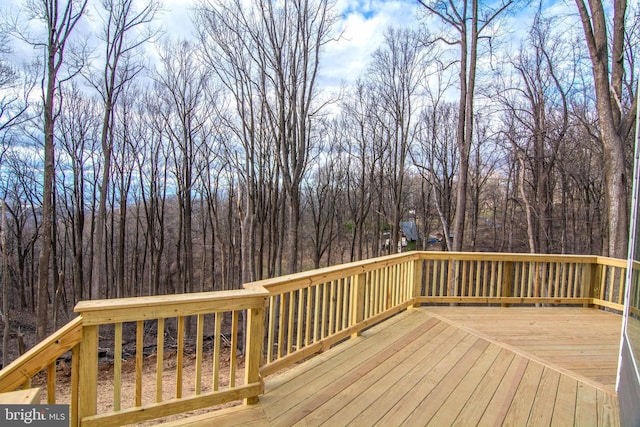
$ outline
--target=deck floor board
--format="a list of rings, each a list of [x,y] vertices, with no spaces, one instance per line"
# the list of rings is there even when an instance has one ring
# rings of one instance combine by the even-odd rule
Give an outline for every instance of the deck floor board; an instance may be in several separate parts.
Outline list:
[[[393,425],[401,425],[406,419],[415,409],[417,404],[420,404],[424,398],[432,393],[442,379],[444,379],[473,346],[478,340],[477,338],[467,334],[457,343],[453,343],[453,346],[444,346],[443,352],[446,356],[441,358],[437,364],[422,377],[418,383],[407,392],[404,399],[400,400],[379,420],[374,425],[386,426]]]
[[[620,318],[594,309],[576,308],[519,308],[424,307],[408,310],[352,339],[290,369],[267,378],[260,402],[244,410],[234,409],[173,423],[173,426],[233,425],[234,419],[257,425],[281,426],[302,425],[312,426],[467,425],[495,426],[499,425],[564,426],[568,425],[619,426],[617,397],[611,389],[617,363],[617,352],[612,351],[614,337],[619,340]]]
[[[428,307],[428,311],[469,330],[476,332],[497,343],[507,345],[558,368],[564,368],[580,376],[593,380],[613,392],[615,388],[619,351],[621,324],[621,316],[600,310],[577,307],[514,307],[506,309],[499,307]]]
[[[556,427],[569,426],[574,425],[576,405],[577,381],[574,379],[564,375],[561,375],[559,379],[558,389],[551,421],[551,426]]]
[[[430,348],[423,350],[423,356],[414,369],[404,376],[400,378],[392,378],[388,379],[393,383],[386,390],[382,389],[378,390],[379,396],[368,406],[363,411],[356,413],[352,413],[347,417],[353,417],[347,425],[351,425],[355,426],[364,425],[366,421],[373,425],[384,416],[392,408],[397,405],[399,401],[404,400],[406,395],[424,378],[424,373],[429,371],[435,367],[439,362],[447,356],[442,350],[447,345],[457,345],[465,334],[462,330],[449,327],[449,325],[443,325],[446,329],[439,335],[437,340],[432,340]],[[325,423],[328,426],[336,424],[330,424],[331,420],[337,422],[343,419],[338,417],[341,414],[337,414]],[[361,400],[365,402],[372,396],[366,395]],[[349,408],[345,408],[342,412],[349,415]],[[344,418],[345,421],[350,418]]]
[[[399,359],[395,358],[379,365],[376,369],[370,372],[364,380],[351,385],[335,398],[328,402],[314,416],[304,420],[308,422],[330,426],[341,423],[345,424],[351,422],[354,418],[365,412],[368,408],[377,407],[374,403],[379,399],[388,396],[393,396],[391,391],[395,385],[400,384],[406,386],[410,382],[407,377],[413,373],[421,370],[426,357],[425,353],[430,356],[437,347],[443,344],[447,338],[453,336],[449,333],[453,331],[441,322],[437,327],[430,331],[425,340],[416,340],[417,346],[409,347],[409,352],[398,353]]]
[[[507,371],[511,366],[514,360],[515,355],[506,349],[502,349],[491,369],[477,385],[474,392],[461,408],[462,409],[452,425],[464,426],[477,425]]]

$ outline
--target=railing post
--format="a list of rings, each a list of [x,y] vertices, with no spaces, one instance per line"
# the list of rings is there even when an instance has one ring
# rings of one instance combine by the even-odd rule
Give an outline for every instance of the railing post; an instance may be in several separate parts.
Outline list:
[[[247,330],[246,343],[247,349],[245,363],[245,384],[249,384],[262,381],[259,370],[262,365],[263,357],[263,346],[265,334],[265,307],[260,307],[247,310],[248,319],[247,320]],[[258,396],[254,396],[243,400],[245,405],[258,403]],[[267,306],[267,299],[265,296],[264,301]],[[260,393],[262,393],[262,383]]]
[[[599,296],[599,288],[601,277],[602,270],[602,266],[596,263],[590,263],[584,267],[582,271],[581,284],[581,298],[594,298],[594,296]],[[589,304],[584,304],[585,308],[589,306]]]
[[[356,325],[364,320],[365,308],[365,295],[366,273],[354,275],[353,278],[354,281],[353,286],[353,310],[351,313],[351,324],[352,326]],[[352,339],[360,335],[360,330],[352,335]]]
[[[514,274],[514,263],[511,261],[505,261],[503,264],[503,270],[501,288],[501,297],[512,297],[511,291],[513,286]],[[508,307],[511,305],[507,303],[502,303],[501,306],[504,307]]]
[[[422,258],[417,260],[413,261],[412,289],[412,298],[414,301],[413,306],[417,307],[421,304],[417,301],[422,295],[422,289],[423,267],[423,262]]]
[[[606,273],[607,266],[600,264],[595,264],[595,273],[591,280],[591,298],[595,298],[600,299],[602,290],[601,288],[603,285],[603,279]]]
[[[80,344],[79,355],[78,402],[78,424],[81,424],[83,418],[97,414],[97,376],[98,354],[98,325],[82,326],[82,340]]]

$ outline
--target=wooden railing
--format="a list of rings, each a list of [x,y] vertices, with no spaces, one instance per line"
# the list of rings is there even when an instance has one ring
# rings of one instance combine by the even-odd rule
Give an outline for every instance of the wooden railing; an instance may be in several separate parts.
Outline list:
[[[80,344],[82,340],[82,321],[81,317],[77,317],[32,348],[22,356],[0,371],[0,393],[13,391],[19,388],[31,388],[32,378],[46,369],[46,378],[47,386],[46,391],[47,403],[51,404],[58,403],[70,403],[70,425],[77,425],[78,416],[77,407],[78,396],[79,354]],[[72,351],[72,361],[70,369],[72,387],[70,395],[66,402],[61,402],[56,398],[57,360],[70,350]]]
[[[603,257],[563,255],[509,254],[485,253],[429,253],[424,258],[425,279],[418,303],[479,303],[526,304],[537,303],[594,305],[622,311],[626,261]]]
[[[245,284],[246,289],[263,289],[269,292],[267,331],[266,362],[260,372],[265,376],[329,347],[335,343],[397,313],[413,304],[416,297],[417,266],[420,262],[420,253],[414,252],[351,263]]]
[[[269,291],[266,360],[260,372],[265,376],[325,349],[348,336],[389,317],[411,305],[442,303],[479,304],[541,304],[594,305],[622,311],[625,261],[610,258],[585,256],[485,253],[410,252],[325,268],[246,284],[245,288],[259,288]]]
[[[8,366],[0,372],[0,391],[10,391],[22,385],[29,386],[31,378],[43,369],[47,368],[49,385],[46,397],[49,403],[70,403],[71,425],[96,426],[118,426],[181,413],[238,400],[255,401],[263,389],[258,370],[263,348],[264,320],[267,293],[258,289],[179,295],[88,301],[79,303],[75,309],[79,317]],[[66,401],[55,401],[55,360],[71,348],[73,351],[71,365],[71,397]],[[98,380],[99,348],[113,357],[112,381],[102,381],[102,385],[112,384],[109,398],[98,398]],[[129,354],[134,364],[132,379],[133,387],[123,387],[123,360],[130,357],[123,353],[124,342],[123,330],[135,330],[135,342]],[[175,354],[171,358],[175,366],[169,373],[165,367],[165,334],[170,323],[176,336]],[[184,358],[187,341],[192,341],[195,352],[192,375],[188,378],[184,368]],[[209,348],[211,372],[205,379],[204,370],[205,329],[213,337]],[[246,319],[248,332],[245,337],[245,359],[243,364],[238,352],[239,342],[243,337],[240,333],[240,319]],[[195,337],[188,336],[186,324],[194,321]],[[145,357],[145,348],[153,347],[154,360]],[[143,380],[150,382],[152,392],[143,393]],[[124,399],[123,388],[133,389],[130,398]],[[222,365],[228,365],[228,374],[225,379],[221,372]],[[231,345],[225,346],[223,340],[227,335]],[[149,370],[154,371],[151,378],[144,373]],[[170,390],[165,383],[173,385]],[[223,349],[229,352],[223,356]],[[167,378],[172,373],[174,378]]]
[[[262,381],[264,377],[325,349],[411,306],[423,304],[495,304],[500,305],[535,304],[590,305],[622,311],[626,262],[604,257],[512,254],[410,252],[346,264],[245,284],[244,290],[80,302],[76,307],[77,318],[19,358],[0,372],[0,393],[29,387],[33,377],[43,371],[47,373],[47,403],[70,403],[71,425],[102,426],[140,422],[238,400],[254,402],[262,392]],[[71,350],[69,397],[59,401],[56,395],[56,359]],[[108,393],[98,392],[99,350],[112,358]],[[194,347],[193,373],[188,374],[184,368],[185,348]],[[176,354],[167,354],[165,338],[171,332]],[[132,374],[124,371],[122,360],[132,358]],[[125,337],[135,335],[135,340],[127,342]],[[170,359],[175,368],[164,367]],[[220,373],[228,366],[226,377]]]

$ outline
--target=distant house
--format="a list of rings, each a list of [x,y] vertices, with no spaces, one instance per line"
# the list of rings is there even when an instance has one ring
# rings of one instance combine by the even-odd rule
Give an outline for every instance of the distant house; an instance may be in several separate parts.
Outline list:
[[[400,222],[400,234],[398,244],[398,252],[402,252],[410,243],[417,243],[419,236],[416,224],[415,222]],[[389,249],[390,241],[390,232],[384,232],[383,235],[383,240],[382,249],[385,250]]]
[[[402,222],[400,224],[401,230],[404,236],[408,242],[416,242],[419,240],[419,236],[417,228],[416,223],[412,221]]]

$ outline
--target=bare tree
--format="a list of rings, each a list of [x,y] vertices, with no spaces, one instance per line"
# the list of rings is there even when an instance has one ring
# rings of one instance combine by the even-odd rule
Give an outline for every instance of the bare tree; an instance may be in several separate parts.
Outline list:
[[[205,91],[209,77],[209,72],[197,59],[194,47],[184,40],[172,45],[166,45],[160,53],[162,59],[161,68],[155,74],[157,97],[163,101],[160,111],[164,124],[164,131],[170,146],[173,163],[172,171],[175,176],[180,215],[180,237],[178,241],[178,264],[181,275],[181,292],[194,292],[193,214],[193,188],[200,171],[196,169],[201,145],[207,143],[205,129],[207,114],[204,103]],[[183,248],[185,256],[180,256]]]
[[[455,188],[455,177],[459,172],[459,160],[455,129],[458,121],[456,108],[456,104],[446,101],[445,94],[452,86],[452,78],[446,75],[446,70],[441,63],[434,61],[432,77],[425,86],[426,107],[422,111],[420,115],[417,141],[410,152],[413,163],[417,168],[424,181],[428,182],[426,196],[432,199],[440,224],[439,230],[434,237],[441,241],[443,249],[452,250],[453,244],[451,238],[452,224],[456,206],[454,202]],[[427,233],[433,231],[428,228]]]
[[[0,167],[2,167],[4,154],[8,148],[10,138],[8,134],[9,129],[21,122],[21,116],[25,116],[28,106],[28,102],[19,103],[19,97],[13,94],[7,94],[8,90],[12,89],[17,85],[18,77],[17,73],[4,59],[4,55],[10,52],[8,41],[9,35],[4,29],[0,27],[0,90],[2,94],[0,98]],[[6,238],[7,234],[7,217],[6,198],[2,197],[2,202],[0,236],[0,245],[2,249],[2,308],[0,308],[0,318],[4,325],[2,347],[2,365],[6,366],[8,362],[8,344],[10,328],[9,303],[9,257]]]
[[[138,93],[139,87],[130,81],[121,94],[121,100],[115,105],[113,119],[114,131],[114,143],[112,147],[112,154],[114,162],[113,178],[114,192],[118,198],[118,234],[117,239],[113,238],[115,249],[115,257],[111,264],[114,270],[115,294],[110,294],[107,288],[107,296],[123,297],[128,296],[127,289],[127,266],[131,271],[135,268],[129,261],[127,255],[127,242],[131,240],[127,229],[128,221],[128,210],[133,184],[133,175],[135,168],[135,163],[134,159],[140,149],[141,141],[137,140],[134,130],[133,114],[135,114],[134,105],[138,101],[135,94]]]
[[[247,3],[236,0],[230,3],[219,1],[203,2],[199,13],[201,39],[210,44],[213,49],[205,51],[210,63],[217,71],[227,87],[236,97],[239,112],[244,124],[241,140],[255,143],[258,130],[255,125],[266,125],[277,150],[277,159],[288,201],[288,221],[287,270],[292,272],[298,269],[298,234],[300,215],[300,187],[307,165],[310,147],[310,123],[317,107],[314,103],[318,90],[316,85],[321,48],[332,38],[332,26],[336,19],[332,12],[333,1],[295,1],[275,3],[269,1],[257,0]],[[243,230],[243,239],[250,239],[251,230]],[[262,122],[254,121],[260,114]],[[243,244],[243,250],[249,249]]]
[[[606,197],[609,241],[608,256],[623,258],[627,256],[629,213],[628,197],[630,181],[625,159],[626,155],[625,143],[632,130],[637,108],[637,99],[633,94],[633,82],[625,85],[625,40],[626,36],[625,25],[627,6],[627,0],[617,0],[613,2],[612,15],[608,21],[604,3],[598,0],[575,0],[581,18],[586,42],[590,55],[594,80],[600,135],[604,150],[604,173],[607,192]]]
[[[348,209],[348,220],[353,223],[350,246],[350,261],[365,259],[365,225],[370,213],[372,205],[375,167],[379,162],[377,157],[382,154],[372,148],[372,141],[376,139],[379,130],[375,125],[374,114],[372,114],[373,102],[372,86],[363,79],[359,79],[346,97],[342,109],[345,120],[345,132],[347,132],[344,150],[347,156],[345,167],[345,196]],[[374,230],[374,237],[378,237],[378,231]],[[372,253],[367,249],[367,253]]]
[[[81,56],[69,55],[72,51],[67,49],[76,26],[84,14],[88,0],[71,0],[65,1],[49,0],[27,2],[24,7],[28,20],[41,23],[45,35],[38,36],[28,32],[29,26],[16,22],[13,31],[16,36],[44,52],[44,62],[42,95],[43,111],[42,122],[44,139],[44,167],[42,208],[41,249],[39,257],[38,278],[38,304],[36,334],[36,339],[41,340],[46,336],[48,321],[48,290],[53,237],[53,208],[55,161],[54,138],[56,121],[59,114],[59,86],[62,81],[70,79],[78,73],[83,64]],[[60,73],[66,66],[67,72],[66,77],[61,77]]]
[[[312,228],[310,233],[312,248],[312,256],[315,268],[319,268],[323,257],[338,236],[340,226],[337,222],[339,215],[339,206],[346,180],[345,167],[345,154],[343,150],[346,144],[341,140],[343,132],[338,121],[333,120],[318,126],[318,137],[322,139],[319,145],[319,149],[316,155],[317,165],[308,181],[303,186],[304,199],[309,208]]]
[[[273,139],[266,134],[266,101],[260,97],[258,83],[261,78],[260,64],[255,56],[258,42],[262,37],[256,32],[260,27],[260,21],[253,8],[245,9],[238,1],[230,3],[217,1],[203,3],[196,16],[203,57],[210,68],[214,71],[233,100],[229,114],[222,114],[227,117],[226,124],[235,138],[224,140],[230,144],[225,151],[228,162],[237,166],[238,182],[234,182],[239,188],[228,195],[237,197],[241,231],[241,281],[246,282],[256,280],[256,248],[262,246],[262,242],[256,242],[256,229],[259,228],[258,201],[264,199],[262,184],[269,185],[260,179],[261,170],[264,170],[265,154],[269,155]],[[232,240],[219,235],[220,242],[223,246],[223,258],[230,248]],[[234,148],[234,140],[239,144],[238,149]],[[220,220],[224,217],[216,213],[216,217]]]
[[[0,229],[0,246],[2,250],[2,307],[0,313],[0,318],[4,325],[3,329],[2,352],[2,365],[3,367],[8,365],[8,348],[10,328],[9,305],[9,284],[8,251],[6,237],[7,232],[6,215],[6,203],[5,199],[2,199],[2,207],[0,213],[2,215]]]
[[[167,292],[166,281],[161,280],[163,261],[165,255],[166,235],[166,205],[168,189],[168,168],[169,148],[164,135],[164,122],[160,113],[161,103],[153,91],[143,93],[141,101],[136,107],[136,113],[132,116],[138,119],[133,122],[135,138],[140,141],[140,147],[135,158],[137,173],[140,178],[140,197],[143,207],[144,216],[143,221],[146,257],[148,256],[148,270],[144,276],[148,285],[147,290],[143,284],[135,291],[135,296],[146,295],[154,295]],[[165,288],[160,287],[164,282]]]
[[[2,283],[3,293],[2,308],[5,331],[4,339],[7,346],[10,335],[9,323],[13,313],[26,313],[31,316],[36,310],[36,299],[35,256],[39,234],[39,220],[42,192],[39,172],[41,161],[39,155],[21,146],[13,146],[6,153],[2,169],[4,179],[0,180],[0,199],[3,205],[2,230]]]
[[[391,231],[389,247],[394,249],[398,247],[400,236],[400,225],[405,207],[404,188],[406,172],[406,164],[409,159],[410,147],[415,137],[415,127],[420,109],[418,93],[420,86],[424,79],[425,51],[419,34],[408,30],[387,29],[383,46],[374,52],[368,75],[373,87],[373,95],[378,100],[375,111],[376,124],[380,129],[379,136],[386,152],[382,173],[388,181],[384,187],[389,191],[389,209],[387,213]]]
[[[96,186],[96,181],[91,178],[92,174],[86,174],[85,170],[89,165],[90,160],[98,149],[97,145],[99,140],[99,105],[93,100],[84,95],[76,84],[72,84],[63,89],[63,96],[62,113],[59,122],[58,143],[61,148],[60,153],[61,160],[72,175],[72,182],[68,185],[69,189],[64,193],[64,199],[69,199],[65,206],[72,228],[71,248],[73,260],[73,271],[72,278],[74,303],[88,296],[85,286],[85,268],[92,263],[85,249],[85,213],[89,210],[87,188]]]
[[[455,141],[456,106],[437,97],[432,98],[435,102],[424,110],[421,117],[421,124],[418,142],[412,150],[412,158],[424,180],[429,183],[430,193],[440,221],[441,236],[433,236],[441,239],[443,249],[452,250],[451,232],[453,219],[456,207],[454,201],[455,190],[454,179],[459,170],[459,161],[457,147]]]
[[[469,198],[471,203],[470,215],[471,227],[471,249],[476,251],[479,243],[479,230],[483,212],[485,195],[485,188],[488,182],[493,176],[498,164],[504,154],[496,143],[494,134],[490,127],[488,117],[476,114],[474,121],[476,129],[474,133],[474,139],[472,144],[470,168],[469,172],[470,188]]]
[[[516,57],[510,60],[514,72],[513,81],[498,84],[493,95],[505,113],[508,130],[507,134],[519,163],[521,199],[524,205],[527,219],[530,251],[534,253],[547,253],[554,248],[554,233],[553,228],[555,189],[554,173],[557,168],[558,153],[563,144],[570,125],[569,118],[569,94],[575,79],[575,61],[572,51],[559,34],[554,33],[554,20],[545,18],[538,12],[533,22],[528,38],[522,44]]]
[[[606,192],[603,169],[603,147],[597,129],[597,114],[590,91],[591,87],[586,86],[579,95],[572,96],[572,125],[569,129],[568,135],[559,153],[559,167],[569,194],[565,196],[568,203],[562,205],[568,207],[566,225],[563,229],[563,244],[569,253],[606,253],[608,245],[606,238],[608,226],[605,197]]]
[[[5,56],[11,52],[9,41],[10,33],[2,26],[0,26],[0,166],[2,162],[3,155],[11,144],[12,134],[12,130],[25,123],[33,118],[33,113],[29,113],[30,102],[29,101],[32,91],[35,85],[36,76],[27,69],[22,74],[13,66],[7,62]]]
[[[421,5],[432,15],[437,17],[455,33],[452,39],[445,36],[437,37],[448,45],[460,47],[459,66],[460,83],[458,113],[457,142],[460,159],[460,165],[456,195],[456,213],[453,231],[453,251],[461,251],[464,238],[467,194],[468,188],[468,174],[473,133],[474,102],[479,44],[484,34],[490,31],[492,23],[512,5],[515,0],[503,0],[497,3],[486,4],[477,0],[461,0],[457,1],[437,0],[430,1],[424,0],[418,0]]]
[[[103,160],[102,177],[96,222],[94,244],[97,249],[95,251],[91,292],[90,298],[99,298],[104,295],[106,277],[104,253],[102,249],[105,243],[106,203],[108,199],[109,179],[111,172],[111,167],[113,144],[113,120],[114,108],[124,88],[142,69],[142,65],[134,53],[145,43],[152,39],[155,33],[148,25],[155,17],[160,7],[156,0],[148,0],[139,7],[133,0],[102,0],[104,17],[100,14],[103,21],[103,28],[100,37],[104,43],[104,63],[102,74],[96,72],[97,80],[90,73],[87,79],[100,94],[104,107],[101,138]]]

